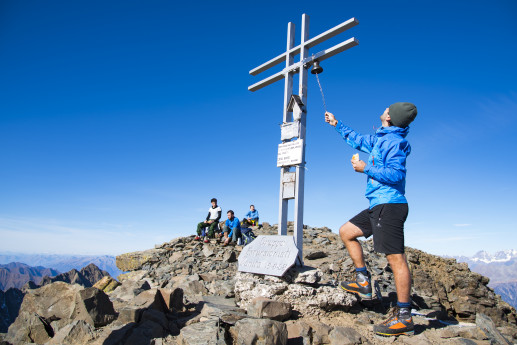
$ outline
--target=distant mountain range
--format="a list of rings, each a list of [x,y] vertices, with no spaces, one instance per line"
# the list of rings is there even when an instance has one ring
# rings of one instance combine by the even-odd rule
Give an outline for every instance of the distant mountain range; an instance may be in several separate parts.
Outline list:
[[[470,257],[460,256],[455,256],[456,259],[461,262],[474,263],[483,263],[487,264],[494,263],[504,263],[513,260],[517,259],[517,250],[510,249],[512,250],[499,251],[492,255],[485,251],[481,251],[477,252],[474,256]]]
[[[66,272],[74,269],[79,270],[92,263],[102,270],[107,271],[111,276],[115,278],[122,273],[116,266],[114,256],[105,255],[99,256],[73,255],[43,254],[29,254],[0,252],[0,264],[5,264],[13,262],[25,263],[26,265],[35,267],[40,266],[51,268],[60,272]]]
[[[22,263],[13,262],[6,265],[0,265],[0,290],[5,291],[11,288],[16,288],[21,289],[28,281],[32,281],[36,284],[40,284],[41,280],[46,276],[54,277],[60,273],[56,270],[49,268],[41,267],[43,266],[32,267]]]
[[[485,251],[480,251],[471,257],[461,256],[453,256],[459,262],[464,262],[468,264],[471,271],[478,273],[490,278],[489,286],[492,287],[497,294],[501,295],[504,301],[517,308],[517,250],[512,249],[498,252],[491,254]]]

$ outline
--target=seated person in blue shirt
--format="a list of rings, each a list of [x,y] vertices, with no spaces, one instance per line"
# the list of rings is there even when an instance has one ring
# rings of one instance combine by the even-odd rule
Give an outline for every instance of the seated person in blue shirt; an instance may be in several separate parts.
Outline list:
[[[257,225],[258,227],[259,221],[259,215],[257,210],[256,210],[254,205],[250,205],[250,211],[246,214],[244,218],[248,220],[248,222],[252,225]]]
[[[241,237],[241,231],[239,219],[234,216],[234,211],[230,209],[227,213],[228,218],[225,223],[223,231],[225,240],[222,246],[225,246],[233,242],[235,244],[237,243],[237,239]]]

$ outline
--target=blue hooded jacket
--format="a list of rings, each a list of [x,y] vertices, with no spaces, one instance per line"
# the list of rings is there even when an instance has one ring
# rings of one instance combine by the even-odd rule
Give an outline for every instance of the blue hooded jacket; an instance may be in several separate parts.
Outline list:
[[[245,216],[245,218],[251,218],[252,220],[254,219],[258,219],[259,217],[258,211],[256,209],[253,211],[250,210]]]
[[[405,195],[406,160],[411,151],[411,147],[405,138],[409,131],[409,127],[403,128],[392,126],[379,128],[374,135],[361,135],[343,124],[340,120],[336,126],[336,129],[351,147],[370,154],[364,172],[368,176],[367,181],[367,186],[365,196],[370,200],[370,209],[379,204],[392,203],[407,203]]]

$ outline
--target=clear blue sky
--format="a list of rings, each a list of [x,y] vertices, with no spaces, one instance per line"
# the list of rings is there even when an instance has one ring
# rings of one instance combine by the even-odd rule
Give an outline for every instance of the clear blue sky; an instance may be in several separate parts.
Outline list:
[[[408,101],[415,103],[420,111],[408,135],[413,151],[408,161],[407,194],[411,210],[406,225],[406,244],[435,254],[470,255],[481,249],[492,251],[517,247],[515,134],[513,129],[517,115],[517,3],[513,1],[300,1],[296,2],[198,1],[0,1],[0,251],[90,254],[114,254],[151,248],[155,244],[195,232],[195,224],[205,218],[212,197],[217,197],[224,211],[232,208],[240,218],[255,203],[263,222],[277,223],[279,179],[276,157],[283,102],[283,82],[278,82],[252,94],[246,88],[271,73],[249,76],[248,71],[285,50],[287,22],[295,22],[297,44],[302,12],[311,16],[311,37],[355,16],[361,24],[310,51],[314,53],[353,36],[359,39],[360,45],[321,63],[325,70],[321,77],[329,111],[359,132],[368,133],[380,125],[379,115],[391,102]],[[323,106],[315,78],[309,76],[305,223],[314,226],[327,226],[337,231],[340,225],[368,205],[364,195],[366,177],[352,171],[349,161],[354,152],[323,119]]]

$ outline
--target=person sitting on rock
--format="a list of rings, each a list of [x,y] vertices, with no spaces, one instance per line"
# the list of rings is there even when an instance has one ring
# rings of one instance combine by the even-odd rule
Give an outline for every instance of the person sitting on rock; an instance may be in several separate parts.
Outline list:
[[[204,228],[208,227],[208,231],[205,235],[204,242],[207,243],[209,242],[208,238],[214,237],[214,232],[217,226],[222,214],[222,210],[217,204],[217,199],[212,197],[211,202],[212,205],[205,220],[205,221],[198,223],[197,228],[197,235],[194,240],[201,240],[202,233]]]
[[[334,127],[347,143],[354,148],[369,154],[368,164],[361,160],[355,154],[351,161],[354,171],[368,175],[366,196],[369,200],[369,207],[341,226],[339,233],[356,268],[356,281],[340,283],[340,288],[366,299],[372,299],[372,290],[371,275],[367,270],[362,248],[357,238],[363,236],[367,238],[373,234],[374,250],[385,254],[394,275],[398,301],[389,318],[381,324],[374,326],[374,332],[379,335],[389,336],[414,333],[414,325],[411,314],[410,292],[411,288],[411,277],[404,250],[404,226],[408,213],[408,206],[405,194],[406,160],[411,151],[411,147],[405,138],[409,131],[409,125],[417,115],[415,104],[400,102],[388,106],[380,117],[382,125],[374,135],[361,135],[337,120],[332,113],[325,112],[325,121]]]
[[[227,213],[228,220],[226,220],[225,225],[223,230],[224,236],[224,241],[223,246],[226,246],[231,243],[236,245],[238,238],[242,237],[241,236],[241,231],[239,219],[234,216],[234,211],[230,209]]]
[[[250,205],[250,211],[246,214],[244,218],[253,226],[254,225],[258,225],[259,223],[259,215],[257,210],[256,210],[254,205]]]

